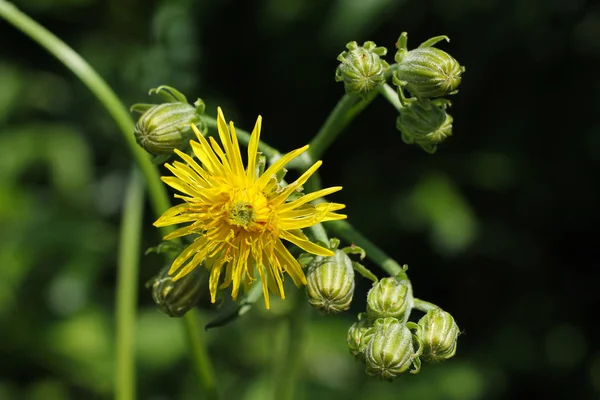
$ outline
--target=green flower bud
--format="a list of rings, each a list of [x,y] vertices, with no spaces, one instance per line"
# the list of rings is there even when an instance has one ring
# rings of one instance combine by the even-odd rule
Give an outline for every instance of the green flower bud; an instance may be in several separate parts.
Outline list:
[[[405,107],[401,109],[400,114],[397,119],[396,124],[397,129],[401,132],[403,141],[408,144],[416,143],[421,146],[424,150],[432,154],[437,150],[437,145],[452,135],[452,125],[453,117],[444,110],[449,103],[443,99],[430,100],[428,99],[420,99],[415,101],[407,101]]]
[[[137,143],[152,155],[158,156],[157,159],[166,159],[176,149],[182,150],[188,146],[189,140],[195,137],[191,125],[195,124],[201,133],[206,133],[207,129],[205,124],[200,120],[205,108],[205,104],[201,99],[197,99],[193,106],[189,104],[185,95],[170,86],[163,85],[150,90],[149,94],[157,94],[165,101],[161,104],[134,104],[130,110],[142,114],[135,126],[134,133]]]
[[[195,137],[191,124],[197,125],[201,132],[205,132],[205,128],[195,107],[187,103],[166,103],[152,106],[141,116],[135,126],[134,133],[137,143],[149,153],[154,155],[171,153],[176,149],[184,149],[188,144],[190,139]]]
[[[438,308],[429,311],[420,319],[418,323],[422,328],[419,334],[423,347],[423,356],[424,360],[432,363],[444,361],[454,356],[456,351],[457,339],[460,331],[451,314]]]
[[[171,317],[182,317],[184,314],[195,306],[206,289],[204,284],[205,278],[205,268],[196,268],[191,272],[178,280],[174,281],[172,276],[168,274],[170,266],[166,266],[160,272],[149,284],[152,288],[152,296],[160,311]]]
[[[381,318],[392,317],[397,318],[402,321],[406,321],[412,308],[413,300],[412,289],[409,282],[405,280],[401,281],[394,277],[388,277],[382,279],[373,285],[367,296],[367,313],[372,318]]]
[[[317,257],[307,272],[307,295],[309,303],[314,307],[327,313],[337,313],[348,309],[352,300],[355,288],[354,273],[352,262],[346,253],[342,250],[336,249],[333,257]]]
[[[356,41],[347,43],[347,51],[342,52],[337,58],[341,63],[336,70],[335,80],[339,82],[343,80],[346,93],[351,94],[357,94],[363,96],[370,92],[379,85],[384,84],[386,80],[385,73],[389,67],[386,61],[381,59],[387,52],[386,47],[376,47],[375,43],[371,41],[365,42],[362,47],[358,45]]]
[[[432,46],[442,40],[450,40],[445,36],[434,37],[423,43],[417,48],[410,51],[407,50],[407,35],[405,31],[400,37],[397,43],[398,50],[395,56],[395,60],[398,64],[394,72],[395,83],[406,87],[412,96],[421,98],[438,97],[458,93],[457,89],[461,82],[461,76],[465,69],[452,56],[440,49]]]
[[[382,318],[376,320],[373,327],[369,330],[373,334],[364,350],[366,366],[366,373],[372,376],[376,376],[384,380],[391,381],[408,369],[411,365],[415,364],[415,371],[418,372],[419,365],[418,361],[418,354],[415,352],[413,342],[413,335],[406,325],[393,318]]]
[[[347,335],[347,341],[349,349],[351,354],[359,359],[364,361],[363,353],[366,346],[369,342],[369,340],[372,336],[364,334],[373,326],[373,320],[366,318],[365,314],[359,315],[359,320],[354,323],[349,329]]]

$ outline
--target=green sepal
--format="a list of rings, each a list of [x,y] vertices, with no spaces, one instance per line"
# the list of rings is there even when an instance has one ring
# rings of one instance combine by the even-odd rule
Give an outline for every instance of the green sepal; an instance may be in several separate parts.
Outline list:
[[[169,253],[173,253],[177,254],[181,253],[184,249],[183,245],[172,241],[164,241],[156,246],[150,247],[145,251],[145,255],[148,255],[152,253],[161,254]]]
[[[141,103],[136,103],[138,104],[133,104],[130,108],[130,112],[136,112],[142,114],[149,110],[151,108],[155,106],[157,104]]]
[[[358,273],[365,278],[370,280],[375,283],[377,283],[378,279],[375,274],[374,274],[368,269],[366,267],[359,263],[354,261],[355,262],[352,262],[353,269]]]
[[[317,256],[313,254],[307,253],[301,253],[297,258],[297,260],[301,267],[303,268],[307,266],[314,261],[314,259],[319,256]]]
[[[363,260],[366,256],[366,251],[362,248],[354,244],[351,244],[353,245],[340,249],[343,251],[347,254],[358,254],[360,255],[360,259]]]
[[[186,96],[184,95],[176,89],[172,87],[165,85],[160,86],[149,90],[149,95],[156,94],[163,98],[168,102],[179,102],[186,103],[188,102]]]
[[[440,35],[429,39],[419,45],[418,48],[424,48],[431,47],[439,42],[443,40],[447,40],[445,41],[450,42],[449,36],[444,35]]]
[[[204,114],[206,107],[206,106],[203,100],[199,98],[192,104],[196,107],[196,112],[201,115],[202,114]]]
[[[334,249],[338,249],[341,242],[338,238],[332,237],[334,238],[330,238],[329,243],[329,249],[334,250]],[[340,249],[343,251],[346,249]],[[348,252],[345,253],[348,254]]]

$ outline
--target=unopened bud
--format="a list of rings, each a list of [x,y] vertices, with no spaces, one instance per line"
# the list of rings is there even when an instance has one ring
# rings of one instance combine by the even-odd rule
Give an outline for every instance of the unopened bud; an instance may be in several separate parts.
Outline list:
[[[376,47],[375,43],[371,41],[365,42],[362,47],[353,41],[347,44],[348,51],[342,52],[337,58],[341,63],[336,70],[335,81],[343,81],[346,93],[351,94],[357,94],[363,96],[370,92],[379,85],[385,84],[385,73],[389,67],[388,63],[380,57],[387,53],[386,47]]]
[[[400,281],[395,277],[388,277],[380,280],[372,287],[367,296],[367,312],[371,318],[380,318],[393,317],[403,321],[407,320],[412,307],[413,301],[412,289],[409,282],[404,280]]]
[[[393,318],[382,318],[376,320],[373,327],[368,331],[373,333],[368,344],[365,349],[364,353],[366,365],[366,373],[370,375],[379,377],[383,380],[391,381],[408,369],[411,365],[415,364],[415,372],[418,372],[418,356],[415,352],[413,341],[413,335],[406,325]]]
[[[196,137],[190,124],[203,125],[194,107],[186,103],[165,103],[154,106],[146,111],[140,118],[136,124],[134,131],[137,143],[151,154],[155,155],[172,153],[176,149],[184,149],[188,144],[190,139]],[[206,131],[200,127],[200,131]]]
[[[346,253],[336,248],[334,256],[330,257],[317,257],[307,272],[307,294],[309,303],[314,307],[327,313],[336,313],[347,310],[351,303],[355,288],[354,273],[352,262]]]
[[[205,109],[204,102],[199,98],[193,106],[188,103],[186,98],[180,91],[165,85],[150,90],[150,94],[154,93],[162,97],[165,101],[161,104],[133,104],[131,110],[142,114],[135,126],[134,133],[137,143],[148,152],[153,155],[169,155],[176,149],[182,150],[188,146],[189,140],[196,137],[190,125],[195,124],[201,132],[206,133],[206,127],[200,118]]]
[[[401,133],[403,141],[408,144],[416,143],[429,153],[433,154],[437,149],[437,145],[452,135],[452,129],[453,117],[444,110],[449,103],[442,99],[431,100],[427,99],[419,99],[419,100],[407,102],[406,106],[402,108],[396,122],[396,127]]]
[[[354,323],[349,329],[347,335],[347,341],[349,349],[351,354],[361,360],[364,360],[364,356],[363,353],[365,348],[369,341],[370,336],[365,334],[373,325],[373,320],[367,318],[366,314],[362,313],[364,314],[359,315],[359,320]]]
[[[188,311],[196,305],[205,289],[204,285],[206,276],[204,268],[195,268],[190,273],[175,281],[172,276],[168,273],[170,266],[166,266],[160,272],[150,283],[152,287],[152,296],[160,311],[172,317],[181,317]]]
[[[418,323],[422,328],[419,335],[423,346],[423,360],[430,362],[441,362],[454,356],[456,351],[457,343],[457,339],[460,332],[458,327],[451,314],[438,308],[429,311],[420,319]]]
[[[400,37],[397,43],[398,50],[395,56],[395,60],[398,64],[394,74],[397,79],[396,83],[401,82],[414,97],[425,98],[439,97],[457,93],[457,89],[461,82],[461,76],[465,69],[451,55],[439,49],[432,46],[442,40],[450,40],[445,36],[439,36],[428,40],[415,49],[408,51],[407,46],[407,35],[405,31]]]

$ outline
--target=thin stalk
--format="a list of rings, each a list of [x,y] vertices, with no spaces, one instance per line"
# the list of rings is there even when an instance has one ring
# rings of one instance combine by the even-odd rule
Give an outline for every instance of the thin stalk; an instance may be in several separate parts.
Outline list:
[[[203,342],[204,333],[200,327],[199,314],[195,308],[186,313],[184,319],[185,331],[191,348],[193,364],[197,375],[201,380],[201,386],[203,389],[205,397],[204,398],[217,400],[219,398],[216,385],[216,380],[211,361]]]
[[[365,250],[367,257],[373,261],[391,276],[396,276],[404,272],[403,271],[402,267],[394,260],[386,254],[377,246],[355,229],[351,224],[346,221],[341,220],[339,221],[327,221],[327,228],[349,242],[353,243],[361,247]]]
[[[431,310],[434,310],[439,308],[438,306],[432,303],[431,303],[417,298],[413,298],[413,308],[421,311],[426,313],[427,312]]]
[[[127,145],[146,180],[152,206],[156,215],[161,215],[170,205],[169,199],[155,167],[150,160],[149,155],[137,145],[133,133],[133,123],[130,114],[113,91],[92,67],[76,52],[52,33],[8,2],[0,0],[0,16],[35,41],[60,61],[79,78],[96,97],[109,113],[122,132]]]
[[[52,33],[25,14],[20,11],[12,4],[4,0],[0,0],[0,16],[35,41],[60,61],[79,78],[96,97],[109,113],[116,123],[124,137],[125,141],[137,164],[145,180],[154,214],[158,217],[171,205],[165,188],[161,181],[157,168],[152,163],[148,155],[136,143],[133,134],[133,121],[128,111],[113,91],[93,68],[76,52]],[[191,347],[203,347],[204,343],[200,342],[200,336],[189,333]],[[196,371],[206,371],[206,368],[199,366],[205,364],[210,366],[209,362],[194,357],[193,361],[196,367]],[[160,229],[163,235],[175,230],[174,225]],[[194,317],[191,315],[185,315],[184,322],[187,330],[192,324],[187,320]],[[206,376],[198,376],[200,383],[210,381]],[[208,392],[207,388],[203,388],[204,392]]]
[[[345,94],[339,101],[315,137],[311,140],[308,152],[309,156],[309,162],[313,162],[320,159],[324,153],[348,124],[364,109],[368,106],[377,95],[378,91],[374,90],[365,99],[358,96]],[[303,166],[306,168],[311,165]]]
[[[137,168],[132,170],[126,192],[121,227],[117,266],[116,329],[116,365],[115,372],[116,400],[135,400],[135,357],[134,350],[138,270],[140,250],[139,251],[144,203],[144,182]]]
[[[386,84],[379,86],[378,90],[382,95],[397,111],[401,111],[404,107],[400,101],[398,94],[391,86],[386,83]]]
[[[293,400],[299,373],[304,362],[302,353],[308,325],[309,315],[308,301],[301,292],[287,318],[287,330],[288,330],[286,347],[285,351],[281,352],[278,362],[278,367],[277,376],[275,380],[275,394],[274,399],[279,400]]]

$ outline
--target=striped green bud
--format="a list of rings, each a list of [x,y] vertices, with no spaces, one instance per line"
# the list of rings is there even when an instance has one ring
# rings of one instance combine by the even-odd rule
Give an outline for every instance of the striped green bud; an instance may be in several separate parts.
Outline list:
[[[351,260],[345,252],[335,248],[333,257],[317,257],[309,268],[307,274],[307,295],[309,303],[314,307],[327,313],[336,313],[347,310],[351,303],[355,288],[354,275],[354,271]]]
[[[448,313],[438,308],[429,311],[420,319],[418,323],[422,328],[419,334],[423,347],[423,354],[422,356],[425,361],[434,363],[443,361],[452,357],[456,354],[457,340],[460,331],[453,317]]]
[[[364,359],[363,353],[365,348],[369,341],[370,336],[365,334],[373,325],[373,320],[370,319],[363,313],[359,315],[359,320],[354,323],[349,329],[347,335],[347,341],[349,349],[351,354],[361,360],[365,360]]]
[[[376,320],[373,327],[368,331],[371,335],[370,339],[365,349],[364,353],[366,365],[366,373],[372,376],[376,376],[384,380],[391,381],[407,370],[412,364],[419,364],[414,360],[418,359],[418,355],[415,351],[413,341],[413,335],[406,325],[393,318],[382,318]],[[418,366],[415,366],[415,371],[418,371]]]
[[[189,104],[185,95],[170,86],[163,85],[150,90],[150,94],[156,94],[165,101],[161,104],[134,104],[130,110],[142,114],[134,127],[134,133],[137,143],[148,152],[153,155],[158,156],[166,160],[175,149],[184,150],[195,136],[191,126],[193,123],[204,135],[207,130],[206,125],[202,122],[201,117],[205,109],[204,101],[197,99],[193,106]]]
[[[166,266],[160,272],[150,283],[152,290],[152,296],[160,311],[171,317],[181,317],[198,303],[201,296],[205,291],[205,268],[196,268],[191,272],[178,280],[174,281],[172,276],[168,273],[170,267]]]
[[[198,125],[200,131],[205,132],[200,117],[195,107],[187,103],[164,103],[152,107],[145,112],[139,119],[135,126],[134,133],[138,144],[151,154],[155,155],[172,153],[176,149],[184,149],[195,135],[191,127],[192,124]]]
[[[408,51],[407,46],[407,35],[405,31],[400,37],[397,43],[398,50],[394,58],[397,64],[394,74],[396,83],[400,82],[413,96],[420,98],[429,98],[445,96],[457,93],[457,89],[461,82],[461,76],[465,69],[449,53],[432,46],[443,39],[449,41],[448,36],[440,36],[432,38],[421,44],[418,48]]]
[[[453,117],[444,110],[449,103],[443,99],[437,99],[433,100],[425,99],[421,99],[414,101],[407,101],[405,107],[402,108],[396,122],[396,127],[401,133],[403,141],[408,144],[415,143],[419,145],[426,151],[432,154],[437,150],[437,145],[452,135],[452,129]]]
[[[389,67],[388,63],[381,58],[387,53],[386,47],[376,47],[375,43],[371,41],[365,42],[362,47],[358,46],[357,42],[354,41],[347,44],[348,51],[341,52],[337,59],[342,63],[337,67],[335,77],[336,81],[344,83],[346,93],[364,96],[380,85],[384,84],[386,80],[385,73]]]
[[[367,296],[367,313],[372,318],[380,318],[393,317],[403,321],[407,321],[413,304],[413,300],[412,289],[409,282],[404,280],[399,280],[395,277],[388,277],[380,280],[373,285]]]

